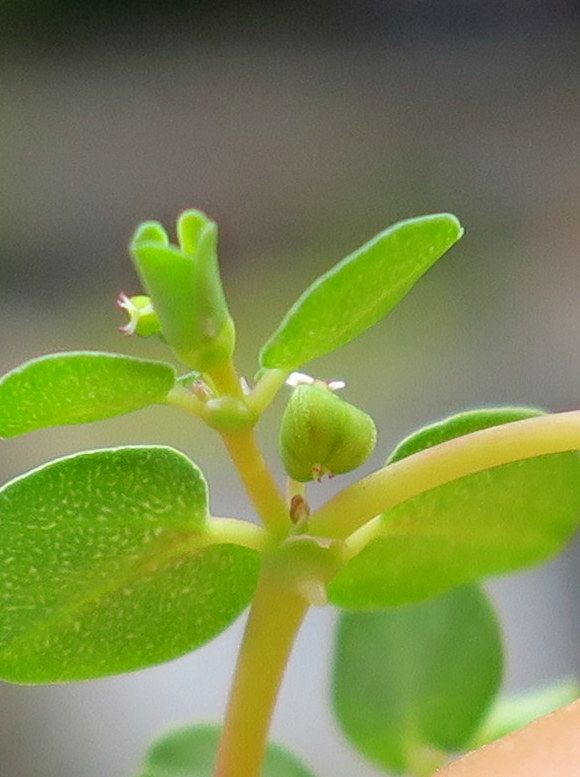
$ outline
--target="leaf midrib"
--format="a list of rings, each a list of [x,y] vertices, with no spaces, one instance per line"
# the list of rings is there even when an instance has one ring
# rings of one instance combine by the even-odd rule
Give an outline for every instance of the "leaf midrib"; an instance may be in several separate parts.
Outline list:
[[[82,610],[85,606],[97,602],[109,594],[144,576],[153,572],[164,562],[174,557],[182,555],[193,555],[204,547],[200,532],[180,531],[178,536],[160,538],[153,543],[154,547],[150,547],[150,552],[143,554],[139,559],[129,566],[125,575],[120,575],[115,579],[93,589],[72,602],[59,608],[48,619],[38,621],[34,626],[7,643],[0,650],[0,658],[10,656],[16,646],[32,637],[36,637],[44,632],[48,632],[58,622]]]

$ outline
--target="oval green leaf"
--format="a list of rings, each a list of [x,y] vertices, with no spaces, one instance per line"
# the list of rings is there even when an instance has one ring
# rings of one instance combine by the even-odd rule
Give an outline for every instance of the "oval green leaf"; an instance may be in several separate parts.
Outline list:
[[[169,364],[113,354],[94,352],[68,352],[41,357],[27,362],[0,378],[0,437],[11,437],[49,426],[77,424],[101,420],[141,409],[164,400],[177,381],[175,371]]]
[[[415,218],[397,223],[379,234],[319,278],[306,290],[289,311],[278,328],[262,348],[259,361],[263,367],[292,370],[347,343],[380,320],[402,299],[420,277],[462,236],[463,231],[455,216],[444,213]]]
[[[576,452],[542,456],[493,468],[454,481],[420,494],[383,514],[375,536],[358,555],[351,559],[328,586],[330,601],[340,606],[357,609],[393,606],[414,602],[486,576],[513,571],[542,561],[560,551],[580,521],[580,458]],[[389,459],[390,463],[423,449],[476,430],[540,414],[541,411],[523,408],[481,409],[457,415],[421,430],[402,442]]]
[[[0,678],[19,683],[51,683],[92,678],[135,670],[177,657],[205,643],[222,631],[245,608],[254,590],[258,564],[258,552],[232,544],[204,545],[203,534],[207,521],[207,488],[199,468],[177,451],[162,447],[135,447],[89,452],[53,462],[7,484],[0,491]]]
[[[214,773],[214,765],[221,729],[219,725],[206,724],[179,728],[166,734],[152,745],[140,770],[138,777],[212,777]],[[292,755],[277,745],[268,743],[261,777],[313,777],[313,773],[308,770]]]
[[[502,648],[498,624],[486,597],[474,586],[465,586],[438,598],[409,607],[372,613],[352,612],[342,614],[339,621],[333,677],[333,700],[336,716],[346,736],[362,754],[391,773],[429,774],[446,759],[444,754],[461,750],[471,737],[495,696],[501,682],[502,666]]]

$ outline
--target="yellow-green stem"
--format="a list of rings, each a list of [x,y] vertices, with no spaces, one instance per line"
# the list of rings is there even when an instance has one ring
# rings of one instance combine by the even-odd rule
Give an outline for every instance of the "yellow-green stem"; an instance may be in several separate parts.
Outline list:
[[[201,417],[203,410],[203,402],[184,386],[177,385],[168,393],[164,401],[167,404],[177,407],[194,416]]]
[[[230,359],[213,367],[209,374],[220,395],[225,395],[234,397],[238,399],[243,398],[243,392],[241,386],[240,380],[233,361]]]
[[[222,432],[222,437],[247,493],[264,525],[277,534],[287,530],[290,525],[288,511],[283,498],[275,482],[257,445],[253,430],[248,429],[235,432]]]
[[[516,461],[543,455],[580,449],[580,410],[554,414],[549,414],[497,426],[459,437],[415,454],[375,472],[343,490],[310,516],[309,529],[311,534],[336,538],[346,537],[377,515],[423,492],[479,471]]]
[[[247,403],[251,410],[260,415],[274,399],[278,391],[283,385],[288,375],[288,371],[280,369],[268,369],[264,373],[255,386],[247,398]]]
[[[246,628],[233,683],[217,758],[214,777],[260,777],[272,713],[281,681],[294,640],[307,610],[307,604],[302,597],[281,580],[266,560],[258,585]]]
[[[306,484],[295,480],[290,477],[288,477],[286,481],[286,500],[290,505],[294,496],[300,496],[304,498],[306,493]]]
[[[247,521],[239,519],[213,516],[206,525],[202,537],[205,544],[234,544],[262,552],[266,551],[271,544],[272,539],[270,533],[263,528]]]

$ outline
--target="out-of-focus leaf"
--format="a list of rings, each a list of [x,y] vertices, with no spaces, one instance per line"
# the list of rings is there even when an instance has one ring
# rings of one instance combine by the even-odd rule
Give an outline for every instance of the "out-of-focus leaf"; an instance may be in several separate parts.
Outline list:
[[[168,364],[113,354],[94,352],[70,352],[41,357],[28,362],[8,373],[0,379],[0,436],[11,437],[44,427],[85,423],[104,419],[141,409],[155,403],[162,402],[176,382],[175,370]]]
[[[391,773],[428,774],[445,758],[442,753],[460,750],[470,739],[497,692],[502,675],[502,650],[498,624],[486,597],[474,586],[464,586],[440,597],[414,606],[370,613],[348,612],[340,615],[333,678],[333,699],[335,712],[345,734],[361,753]]]
[[[166,734],[151,746],[144,763],[137,777],[212,777],[214,772],[213,768],[218,745],[221,726],[207,724],[180,728]],[[308,770],[293,756],[276,744],[268,744],[261,777],[313,777],[312,773]]]
[[[488,714],[479,730],[475,734],[469,744],[470,749],[478,748],[527,725],[538,718],[575,701],[580,695],[580,682],[575,679],[564,679],[543,687],[538,688],[520,694],[499,699]]]
[[[261,351],[260,362],[263,367],[293,370],[312,359],[333,351],[356,337],[383,317],[402,299],[420,277],[462,236],[463,231],[455,216],[444,213],[415,218],[397,223],[379,234],[315,281],[296,302]]]
[[[258,563],[257,552],[233,544],[203,545],[203,533],[207,523],[207,486],[199,469],[182,454],[164,447],[137,447],[89,452],[53,462],[5,485],[0,491],[0,678],[17,683],[46,683],[85,679],[130,671],[172,659],[207,642],[224,629],[247,605],[255,587]]]
[[[544,560],[560,551],[580,521],[580,456],[575,452],[542,456],[500,466],[459,479],[421,494],[395,507],[383,515],[381,533],[346,565],[328,585],[330,602],[343,607],[357,609],[374,608],[411,603],[485,576],[513,571]],[[541,414],[538,410],[520,408],[481,409],[455,416],[421,430],[402,442],[390,458],[390,463],[431,446],[476,430]]]

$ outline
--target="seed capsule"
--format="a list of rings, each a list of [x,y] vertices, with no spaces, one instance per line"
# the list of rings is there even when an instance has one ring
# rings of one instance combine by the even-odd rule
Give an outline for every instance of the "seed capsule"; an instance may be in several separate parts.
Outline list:
[[[280,446],[282,459],[287,473],[293,479],[302,482],[321,479],[325,475],[331,476],[348,472],[358,467],[371,455],[376,443],[376,430],[373,420],[364,412],[338,397],[323,383],[316,382],[312,385],[299,385],[294,391],[286,408],[282,421],[280,433]]]

